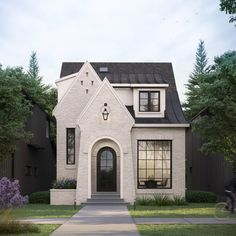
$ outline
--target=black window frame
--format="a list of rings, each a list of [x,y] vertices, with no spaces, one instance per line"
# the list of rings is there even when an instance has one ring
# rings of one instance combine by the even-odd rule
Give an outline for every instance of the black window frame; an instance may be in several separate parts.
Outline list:
[[[146,190],[149,189],[172,189],[172,151],[173,153],[172,144],[172,140],[166,140],[148,139],[139,139],[141,140],[137,140],[137,188],[140,189]],[[163,187],[163,185],[160,185],[155,188],[145,188],[140,186],[139,173],[140,168],[139,167],[139,142],[166,142],[166,141],[170,142],[170,169],[169,167],[170,173],[170,186],[166,187]],[[163,175],[163,162],[162,164],[162,181],[164,180]],[[154,160],[154,165],[155,167],[155,160],[157,160],[159,159],[155,159],[155,157],[153,158],[149,160]],[[162,152],[166,150],[163,150],[163,143],[162,145]],[[147,167],[147,160],[146,162],[146,170],[148,169]],[[156,168],[154,167],[154,175],[155,173]],[[162,154],[162,158],[161,160],[163,161],[163,152]],[[154,153],[155,156],[155,150],[156,151],[154,147]],[[147,177],[146,175],[146,179],[148,179]],[[145,159],[148,160],[147,158]]]
[[[75,128],[66,128],[66,164],[69,165],[74,165],[75,163]],[[73,131],[74,139],[73,145],[72,148],[74,149],[73,162],[69,162],[69,153],[68,151],[70,147],[69,146],[68,140],[69,142],[68,136],[70,131]]]
[[[139,93],[139,112],[151,112],[153,113],[160,112],[160,91],[158,90],[140,90]],[[140,109],[141,105],[140,100],[141,102],[140,94],[143,93],[147,93],[148,95],[148,105],[147,103],[148,108],[147,111],[141,111]],[[154,93],[158,93],[158,110],[156,111],[152,111],[151,108],[152,107],[151,104],[151,94]]]

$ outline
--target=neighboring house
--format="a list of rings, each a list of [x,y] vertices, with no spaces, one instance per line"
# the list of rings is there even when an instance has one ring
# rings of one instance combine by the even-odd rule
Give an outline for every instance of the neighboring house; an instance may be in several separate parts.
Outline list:
[[[58,103],[53,112],[57,122],[57,178],[72,178],[77,179],[77,187],[74,198],[78,204],[86,202],[95,197],[107,197],[112,194],[128,203],[133,203],[136,197],[153,194],[160,194],[185,196],[185,130],[188,125],[184,117],[179,100],[171,63],[79,63],[73,63],[67,62],[62,64],[60,79],[56,81],[58,89]],[[61,194],[51,196],[51,204],[59,204],[61,198],[66,195]],[[67,204],[72,204],[73,195],[68,200]]]
[[[53,122],[48,115],[39,105],[29,98],[32,102],[32,115],[28,119],[26,123],[25,129],[33,134],[33,138],[28,142],[18,141],[16,146],[16,150],[12,157],[8,159],[1,162],[0,167],[0,175],[1,177],[5,176],[12,179],[18,179],[20,183],[21,191],[24,194],[29,194],[33,192],[46,190],[50,189],[52,183],[56,176],[56,163],[55,142],[53,142],[50,136],[50,122]]]
[[[224,160],[224,156],[219,154],[214,154],[206,155],[200,151],[201,146],[204,144],[204,140],[198,135],[192,132],[191,127],[187,129],[186,136],[186,183],[187,189],[192,190],[210,191],[215,193],[220,198],[225,195],[225,187],[233,177],[233,173],[232,166]],[[195,119],[200,115],[204,115],[205,109],[194,118]]]

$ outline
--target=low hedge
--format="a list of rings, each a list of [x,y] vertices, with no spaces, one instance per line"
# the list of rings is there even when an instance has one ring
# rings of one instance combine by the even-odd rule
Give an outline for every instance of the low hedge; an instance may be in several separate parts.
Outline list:
[[[217,199],[216,194],[212,193],[214,192],[201,191],[197,191],[190,190],[186,191],[186,198],[187,202],[196,203],[215,203]]]
[[[48,191],[39,191],[41,192],[36,192],[32,193],[29,197],[29,203],[35,204],[37,203],[50,204],[50,192]]]
[[[61,179],[59,179],[55,181],[52,185],[52,188],[55,189],[76,189],[76,187],[77,181],[75,179],[63,178]]]

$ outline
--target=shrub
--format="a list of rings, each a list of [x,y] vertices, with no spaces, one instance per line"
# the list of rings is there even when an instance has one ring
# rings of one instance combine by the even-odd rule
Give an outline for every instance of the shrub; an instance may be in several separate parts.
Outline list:
[[[214,193],[205,191],[192,191],[188,190],[187,192],[186,190],[186,198],[187,202],[198,203],[212,203],[216,202],[217,197],[216,196]]]
[[[0,179],[0,208],[16,208],[21,206],[27,203],[28,202],[28,198],[26,195],[25,197],[20,194],[20,190],[19,181],[17,180],[12,181],[5,177],[4,177]]]
[[[165,195],[155,194],[153,196],[149,197],[145,197],[137,198],[136,200],[136,204],[139,205],[143,205],[158,206],[162,206],[179,205],[185,205],[187,204],[184,198],[182,197],[176,196],[175,195],[173,199],[168,196]]]
[[[163,206],[174,205],[174,201],[169,197],[165,195],[160,195],[156,194],[154,195],[155,205],[159,206]]]
[[[29,197],[29,203],[34,203],[32,204],[36,203],[49,204],[50,202],[50,192],[48,191],[39,191],[41,192],[36,192],[32,193]]]
[[[54,182],[52,186],[53,189],[76,189],[76,187],[77,181],[74,179],[73,179],[61,178],[63,179],[59,179]]]
[[[23,223],[16,221],[10,220],[6,222],[3,222],[5,223],[0,222],[0,235],[3,234],[17,234],[34,233],[39,233],[39,228],[34,225],[30,223]]]
[[[153,199],[152,199],[149,197],[139,197],[141,198],[137,198],[135,202],[137,205],[153,205]]]
[[[173,205],[179,206],[183,205],[187,205],[187,203],[184,197],[178,196],[174,196],[173,199]]]

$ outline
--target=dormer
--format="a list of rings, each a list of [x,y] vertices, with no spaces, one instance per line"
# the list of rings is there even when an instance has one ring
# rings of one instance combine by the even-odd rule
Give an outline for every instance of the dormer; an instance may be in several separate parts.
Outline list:
[[[133,90],[133,106],[135,114],[135,117],[154,117],[163,118],[165,117],[166,103],[166,88],[170,85],[166,84],[146,84],[138,87],[134,87]]]

